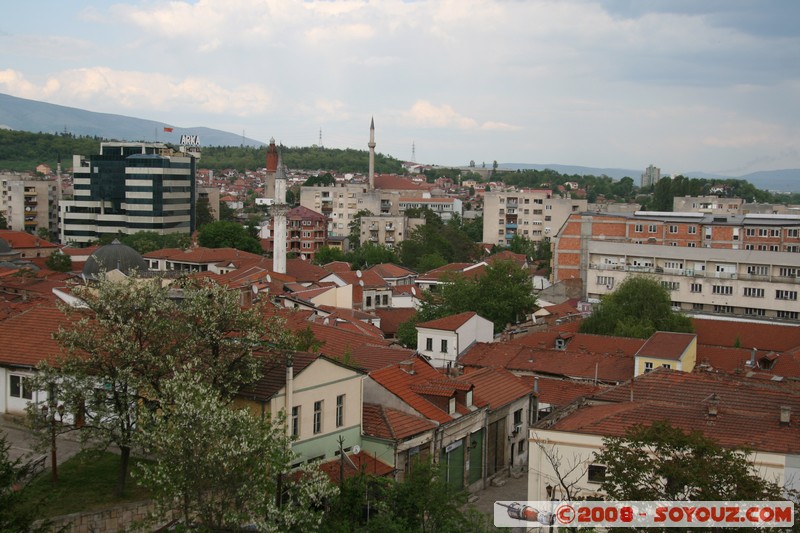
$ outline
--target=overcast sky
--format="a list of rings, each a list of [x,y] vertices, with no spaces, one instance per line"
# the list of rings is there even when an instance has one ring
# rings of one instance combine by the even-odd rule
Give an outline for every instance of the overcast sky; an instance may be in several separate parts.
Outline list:
[[[411,159],[413,142],[417,162],[447,165],[487,162],[560,164],[641,169],[652,163],[666,172],[708,171],[735,176],[757,170],[800,168],[800,2],[796,0],[440,1],[302,1],[280,0],[113,1],[18,0],[4,3],[0,26],[0,93],[57,104],[160,121],[179,127],[209,126],[267,142],[271,136],[288,146],[308,146],[319,142],[328,147],[366,149],[370,119],[375,118],[377,151],[405,160]]]

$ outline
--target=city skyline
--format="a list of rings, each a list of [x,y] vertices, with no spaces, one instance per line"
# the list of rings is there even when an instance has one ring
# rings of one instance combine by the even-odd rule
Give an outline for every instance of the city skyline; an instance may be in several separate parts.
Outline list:
[[[778,0],[756,3],[733,1],[684,2],[540,1],[510,3],[482,0],[463,2],[295,2],[262,0],[166,2],[86,0],[78,6],[48,0],[10,4],[0,28],[0,93],[67,106],[160,121],[176,127],[211,127],[266,142],[272,137],[288,146],[307,146],[321,141],[326,147],[367,149],[369,121],[374,115],[376,151],[405,160],[424,162],[444,165],[531,163],[636,168],[654,164],[668,173],[699,171],[737,175],[759,170],[800,168],[800,128],[796,121],[800,100],[800,31],[796,27],[800,4]]]

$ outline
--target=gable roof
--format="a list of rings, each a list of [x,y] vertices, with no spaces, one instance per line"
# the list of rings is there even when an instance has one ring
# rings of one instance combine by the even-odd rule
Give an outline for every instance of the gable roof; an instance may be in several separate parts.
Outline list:
[[[501,368],[483,368],[476,371],[454,378],[459,381],[474,385],[473,396],[473,404],[480,406],[488,406],[491,410],[496,410],[521,398],[530,396],[533,392],[520,378]]]
[[[402,440],[431,430],[437,427],[436,424],[422,417],[405,413],[401,411],[376,404],[364,403],[363,408],[363,415],[362,430],[367,435],[388,440]]]
[[[416,328],[422,328],[446,331],[455,331],[462,326],[472,318],[478,314],[474,310],[453,315],[417,324]]]
[[[330,274],[328,271],[323,268],[301,259],[287,259],[286,264],[286,273],[294,278],[299,282],[303,283],[312,282],[316,282]]]
[[[348,461],[344,460],[344,478],[348,479],[361,473],[382,477],[392,474],[395,470],[393,467],[379,460],[363,450],[356,454],[348,454],[349,459],[353,462],[352,466]],[[340,482],[341,463],[341,459],[333,459],[333,460],[320,464],[319,468],[329,477],[332,483],[336,484]]]
[[[638,423],[649,424],[656,420],[668,419],[672,425],[687,431],[700,431],[725,447],[750,449],[755,451],[800,454],[800,424],[794,415],[790,424],[782,425],[779,420],[781,407],[790,407],[792,414],[800,412],[800,389],[794,384],[755,381],[724,374],[688,373],[661,368],[635,378],[632,385],[627,383],[598,394],[596,398],[608,403],[587,405],[551,424],[549,429],[607,436],[622,436],[630,426]],[[709,414],[709,402],[716,403],[716,415]],[[632,393],[635,401],[629,401]]]
[[[52,336],[62,326],[67,327],[72,320],[54,305],[41,305],[27,310],[0,322],[0,364],[8,366],[34,367],[43,360],[53,363],[62,353],[62,348]]]
[[[369,268],[368,271],[372,271],[384,279],[395,279],[407,277],[413,277],[417,275],[417,273],[401,266],[396,265],[392,263],[380,263],[382,264],[377,264]]]
[[[784,351],[800,346],[800,326],[793,324],[771,324],[760,322],[747,322],[694,318],[692,322],[698,339],[698,344],[733,347],[756,348],[762,350]]]
[[[5,230],[0,230],[0,239],[4,240],[15,250],[26,249],[45,248],[47,249],[58,248],[58,246],[37,236],[23,231]]]
[[[636,357],[648,357],[678,361],[696,338],[696,334],[657,331],[646,341],[636,353]]]

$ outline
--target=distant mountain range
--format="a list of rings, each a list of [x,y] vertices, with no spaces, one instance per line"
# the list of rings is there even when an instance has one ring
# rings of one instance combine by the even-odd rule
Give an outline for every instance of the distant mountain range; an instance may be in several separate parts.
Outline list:
[[[681,173],[687,177],[713,180],[734,179],[742,179],[751,183],[758,189],[780,192],[800,192],[800,169],[783,169],[770,171],[759,171],[740,176],[725,176],[698,171]],[[498,165],[499,169],[513,170],[522,169],[534,169],[539,170],[550,169],[563,174],[572,175],[593,175],[598,176],[605,175],[617,180],[626,177],[632,178],[637,186],[640,182],[640,177],[644,170],[613,168],[600,168],[553,164],[540,164],[508,163]]]
[[[79,136],[90,136],[123,141],[153,141],[178,143],[182,134],[198,135],[203,146],[262,146],[266,143],[228,132],[204,127],[195,127],[183,128],[161,122],[118,115],[94,112],[0,94],[0,128],[26,131],[36,133],[48,133],[55,134],[65,132]],[[163,128],[172,128],[172,132],[165,132]]]
[[[183,134],[198,135],[203,146],[265,146],[263,142],[220,130],[200,126],[184,128],[161,122],[118,115],[94,112],[0,94],[0,128],[43,133],[60,133],[65,131],[78,136],[93,136],[114,140],[178,142]],[[554,164],[501,163],[498,168],[507,170],[528,169],[551,169],[563,174],[591,175],[606,175],[615,179],[631,176],[638,185],[643,169],[601,168]],[[735,176],[736,179],[745,179],[758,188],[773,191],[800,192],[800,169],[781,170],[756,172],[741,176]],[[712,179],[725,179],[734,177],[698,172],[682,173],[688,177]],[[165,132],[163,128],[172,128],[172,132]]]

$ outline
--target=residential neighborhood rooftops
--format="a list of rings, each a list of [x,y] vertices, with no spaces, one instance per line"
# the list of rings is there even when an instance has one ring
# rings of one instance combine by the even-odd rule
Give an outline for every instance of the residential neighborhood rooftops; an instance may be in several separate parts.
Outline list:
[[[461,313],[417,324],[417,328],[423,328],[447,331],[455,331],[462,326],[478,313],[471,311]]]
[[[651,357],[663,359],[679,360],[690,346],[696,339],[696,335],[687,333],[662,332],[660,331],[654,333],[641,347],[636,353],[636,357]]]

